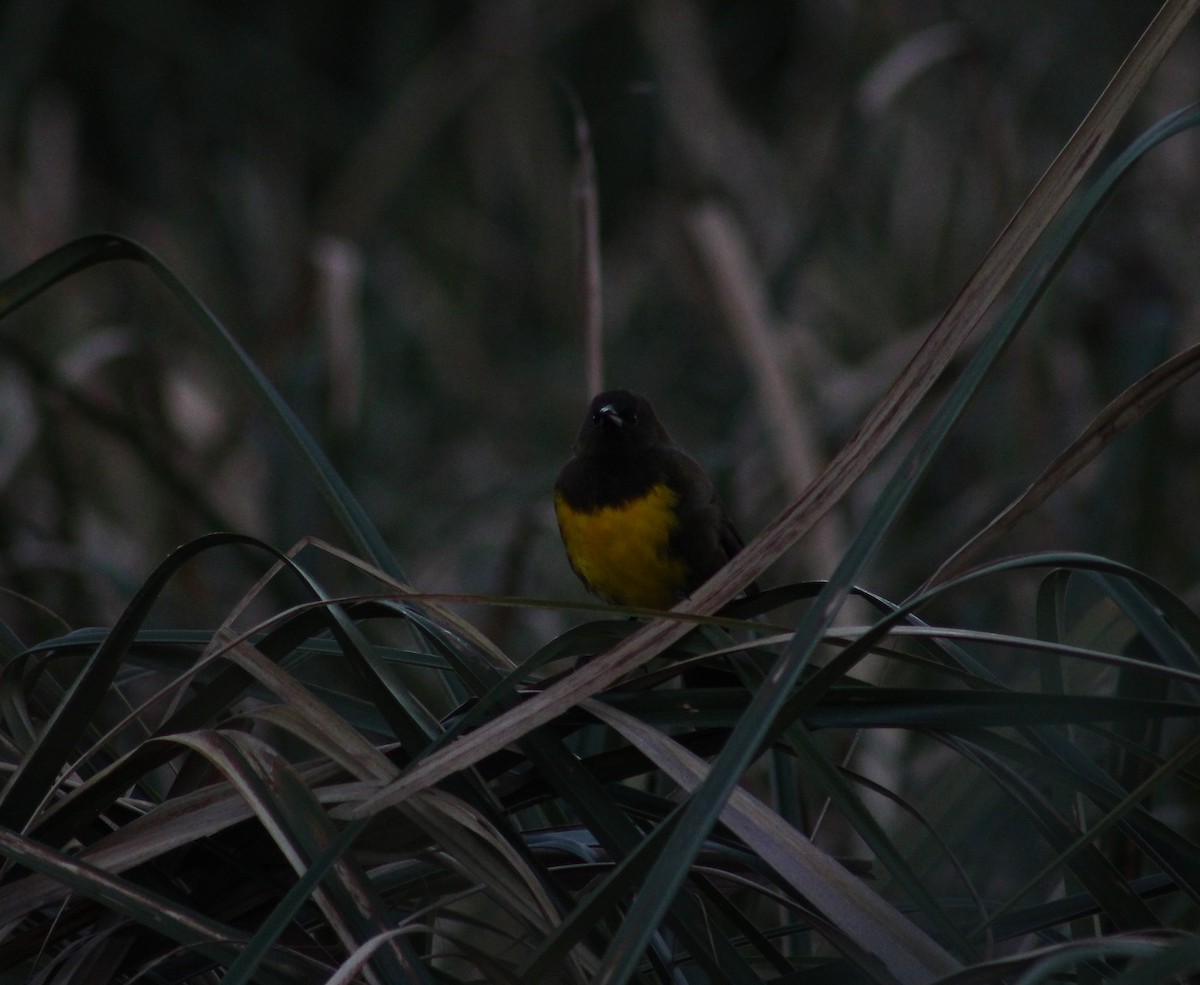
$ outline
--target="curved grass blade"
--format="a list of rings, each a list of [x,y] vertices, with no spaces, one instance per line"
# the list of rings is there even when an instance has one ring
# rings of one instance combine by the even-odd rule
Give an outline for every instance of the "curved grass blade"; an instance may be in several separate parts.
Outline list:
[[[1200,968],[1200,935],[1193,935],[1182,940],[1160,947],[1157,953],[1147,957],[1142,961],[1133,963],[1122,973],[1110,979],[1107,985],[1143,985],[1150,982],[1184,981],[1183,973],[1190,973],[1189,978],[1193,980],[1196,973]]]
[[[1009,697],[1000,697],[998,705],[990,712],[997,715],[997,724],[1011,724],[1024,728],[1042,752],[1035,766],[1044,769],[1052,763],[1061,762],[1072,788],[1082,790],[1104,809],[1110,809],[1126,792],[1054,731],[1040,727],[1034,722],[1022,722],[1024,712],[1005,715],[1001,706]],[[1122,829],[1136,841],[1183,887],[1194,885],[1196,851],[1142,810],[1136,808],[1129,818],[1121,821]],[[1030,559],[1014,559],[991,568],[1022,565],[1032,560],[1053,564],[1074,564],[1083,569],[1101,572],[1111,582],[1115,576],[1134,580],[1165,611],[1172,612],[1184,604],[1153,580],[1112,562],[1086,556],[1053,555]],[[813,693],[825,695],[821,707],[804,713],[821,715],[839,692],[826,693],[824,688],[832,685],[861,654],[861,647],[880,637],[873,629],[831,663],[824,687],[816,686],[824,671],[810,682],[808,695],[802,693],[782,717],[785,721],[816,700]],[[1125,699],[1108,699],[1093,705],[1093,696],[1084,696],[1084,703],[1075,705],[1074,710],[1083,716],[1105,721],[1110,711],[1101,710],[1107,706],[1120,717],[1125,713],[1154,715],[1167,710],[1152,703],[1140,706],[1124,704]],[[1191,704],[1175,702],[1171,711],[1183,715],[1195,715],[1200,709]],[[911,601],[878,625],[888,625],[913,606]],[[977,667],[978,680],[966,679],[976,689],[991,676]],[[1070,704],[1057,706],[1070,717]],[[1055,696],[1041,696],[1038,700],[1046,700]],[[960,724],[967,727],[971,724],[969,720]],[[1181,622],[1194,618],[1188,614]]]
[[[119,235],[101,234],[80,238],[51,252],[0,283],[0,320],[52,286],[78,272],[103,263],[125,260],[141,263],[171,292],[187,313],[217,347],[219,355],[275,419],[285,440],[294,448],[336,517],[358,548],[396,579],[404,576],[375,526],[298,417],[221,321],[159,258],[142,246]]]
[[[1090,837],[1077,838],[1078,829],[1060,813],[1056,805],[1048,800],[1043,791],[988,754],[976,751],[972,756],[1015,804],[1019,805],[1050,847],[1059,854],[1042,869],[1041,876],[1067,868],[1097,902],[1103,912],[1118,928],[1126,931],[1158,927],[1158,921],[1150,909]],[[1029,881],[1019,891],[1011,895],[1008,902],[992,910],[976,929],[978,934],[989,928],[994,920],[1011,909],[1040,883]]]
[[[983,528],[942,563],[922,587],[923,591],[961,571],[989,547],[997,543],[1123,433],[1139,421],[1161,400],[1200,370],[1200,345],[1195,345],[1170,358],[1133,384],[1105,407],[1075,440],[1048,465],[1042,474]]]
[[[574,758],[559,739],[543,729],[521,744],[537,768],[604,847],[611,859],[620,860],[604,884],[587,901],[571,911],[522,968],[522,980],[540,981],[564,961],[574,946],[586,939],[602,916],[628,893],[627,880],[636,879],[637,866],[654,852],[667,824],[645,836],[627,815],[620,810],[588,767]],[[704,933],[707,921],[699,902],[682,894],[667,915],[666,924],[715,983],[753,985],[759,978],[723,934]]]
[[[1025,729],[1025,736],[1032,744],[1032,748],[1003,739],[994,733],[983,731],[971,736],[969,743],[964,737],[951,736],[942,740],[983,747],[997,754],[1086,797],[1101,810],[1112,811],[1128,797],[1128,791],[1093,761],[1055,731],[1044,729]],[[1129,813],[1120,817],[1117,823],[1123,834],[1131,839],[1167,876],[1180,891],[1186,893],[1194,903],[1200,903],[1200,848],[1139,805],[1135,805]]]
[[[938,980],[930,985],[993,985],[997,982],[1012,982],[1016,985],[1035,985],[1039,983],[1063,980],[1063,972],[1091,963],[1152,956],[1162,951],[1164,945],[1161,936],[1143,933],[1066,942],[991,960]],[[1147,985],[1164,979],[1133,977],[1120,985]],[[1025,972],[1020,979],[1013,979],[1014,974]],[[1113,985],[1113,979],[1106,978],[1107,985]],[[1110,967],[1106,962],[1102,967],[1106,972]]]
[[[276,724],[308,738],[309,743],[338,762],[353,754],[346,764],[353,774],[375,780],[390,778],[397,768],[368,742],[320,706],[304,688],[268,660],[257,657],[253,650],[243,646],[235,656],[241,665],[287,702],[286,715],[281,711],[265,715]],[[513,906],[535,897],[550,880],[538,866],[527,866],[519,884],[494,871],[494,851],[476,851],[462,838],[453,838],[454,828],[443,814],[431,814],[428,806],[414,801],[405,805],[406,811],[444,852],[457,860],[457,865],[474,871],[474,876],[511,901]],[[491,817],[494,827],[493,848],[508,855],[511,873],[520,873],[528,855],[519,836],[494,811],[486,811],[487,817],[466,820],[475,826]],[[290,894],[275,909],[254,942],[258,953],[286,928],[296,909],[303,904],[304,896]],[[524,905],[532,923],[539,922],[546,911],[556,909],[542,892],[542,905]],[[312,877],[337,859],[334,855],[310,863],[306,875]],[[580,784],[577,770],[570,770],[573,783],[564,782],[577,796]],[[529,754],[539,766],[543,766],[545,757],[534,750]],[[540,771],[553,781],[556,771],[545,767]],[[495,835],[505,838],[510,849],[495,841]],[[498,884],[504,879],[509,879],[507,890]],[[454,805],[448,800],[444,800],[443,811]],[[482,792],[475,799],[486,800]],[[304,719],[293,725],[292,718]]]
[[[115,875],[136,866],[151,863],[165,854],[214,836],[253,817],[250,806],[226,784],[206,787],[192,793],[173,797],[169,803],[153,809],[92,843],[72,857]],[[29,874],[0,885],[0,919],[12,921],[42,907],[61,902],[70,892],[70,887],[38,874]],[[308,771],[303,775],[312,785],[329,779],[321,771]]]
[[[927,981],[936,974],[946,974],[957,965],[937,944],[870,889],[746,791],[738,787],[721,810],[721,820],[748,845],[816,911],[823,933],[861,968],[887,968],[889,978],[898,981]],[[703,781],[708,765],[656,730],[596,702],[589,702],[587,707],[639,748],[686,790],[694,791]],[[664,859],[671,846],[668,842],[658,860]],[[677,860],[679,864],[690,865],[690,857]]]
[[[569,950],[586,937],[590,930],[618,911],[622,903],[638,882],[638,867],[644,864],[646,857],[654,857],[665,841],[678,813],[677,809],[671,813],[630,852],[614,866],[605,878],[592,888],[564,920],[555,933],[539,948],[522,969],[522,979],[530,981],[542,980],[561,964]]]
[[[23,643],[5,622],[0,621],[0,663],[6,663],[15,656],[27,649]]]
[[[783,723],[806,713],[873,647],[877,645],[897,622],[938,593],[998,572],[1029,567],[1062,567],[1102,573],[1137,586],[1169,617],[1172,627],[1193,640],[1192,628],[1198,619],[1177,596],[1153,579],[1120,563],[1096,556],[1063,552],[1008,559],[985,566],[903,603],[803,684],[781,717]],[[1072,786],[1081,790],[1101,808],[1109,811],[1127,795],[1127,790],[1054,729],[1024,725],[1024,733],[1043,758],[1042,768],[1060,768],[1070,774]],[[1123,830],[1194,899],[1200,890],[1200,856],[1197,849],[1152,815],[1135,807],[1130,816],[1119,822]],[[994,675],[963,651],[954,648],[948,652],[973,675],[965,680],[995,685],[1000,683]]]
[[[1112,806],[1104,816],[1082,833],[1053,860],[1045,866],[1010,897],[1010,901],[991,914],[989,922],[1008,910],[1022,897],[1029,892],[1043,879],[1064,864],[1069,864],[1076,854],[1093,849],[1093,843],[1104,833],[1117,824],[1165,780],[1188,765],[1190,761],[1200,755],[1200,736],[1196,736],[1150,774],[1144,781],[1134,788],[1118,803]],[[1095,871],[1093,866],[1082,866],[1076,871],[1083,872]],[[1138,926],[1156,925],[1158,921],[1151,919],[1150,924],[1142,923]]]
[[[1148,592],[1153,602],[1123,579],[1111,577],[1102,572],[1086,572],[1098,582],[1107,596],[1120,607],[1157,659],[1167,667],[1193,674],[1200,672],[1200,660],[1195,646],[1200,640],[1194,632],[1197,621],[1194,614],[1171,593],[1165,590]],[[1200,701],[1200,688],[1191,680],[1184,679],[1180,684],[1193,701]],[[1190,627],[1193,631],[1189,641],[1182,636]],[[1186,615],[1179,613],[1179,609],[1186,610]]]
[[[318,583],[291,559],[255,538],[239,534],[219,533],[202,536],[173,552],[144,583],[112,630],[106,633],[87,664],[0,795],[0,815],[21,818],[21,826],[30,821],[91,719],[161,590],[182,565],[202,551],[230,544],[260,548],[291,571],[317,599],[322,623],[345,618],[336,605],[325,608],[328,600]],[[34,820],[41,837],[54,844],[85,824],[149,768],[171,757],[171,751],[142,744],[125,756],[91,776]],[[240,668],[225,668],[206,686],[195,693],[156,730],[159,736],[175,732],[185,732],[207,724],[241,694],[251,678]],[[286,652],[292,642],[287,622],[259,642],[265,652]],[[186,674],[190,681],[196,668]]]
[[[262,546],[255,538],[240,534],[218,533],[199,538],[177,549],[152,572],[76,678],[27,753],[0,791],[0,826],[21,831],[32,818],[91,721],[96,707],[106,693],[139,629],[167,583],[185,563],[207,549],[230,544]]]
[[[808,730],[798,722],[786,729],[784,737],[799,759],[803,769],[809,772],[846,818],[874,855],[886,868],[903,892],[929,920],[939,939],[953,946],[959,955],[970,956],[972,946],[909,864],[900,848],[888,834],[884,827],[866,807],[855,788],[813,740]]]
[[[172,737],[174,741],[198,752],[215,765],[249,803],[273,841],[301,878],[314,870],[323,876],[311,895],[350,954],[361,941],[386,932],[390,927],[385,908],[364,876],[345,858],[346,838],[337,836],[329,819],[308,788],[281,757],[265,743],[240,733],[206,732]],[[428,982],[424,968],[403,938],[397,938],[375,952],[371,959],[382,982]],[[283,911],[277,907],[252,940],[253,947],[243,951],[229,969],[228,982],[249,982],[259,964],[287,925],[282,923]],[[336,851],[328,865],[313,865],[319,860]]]
[[[1085,918],[1096,916],[1100,911],[1093,896],[1088,893],[1074,893],[1072,895],[1012,911],[995,922],[993,929],[997,942],[1018,939],[1025,935],[1038,933]],[[1130,887],[1142,899],[1148,900],[1164,896],[1177,891],[1172,881],[1164,875],[1156,874],[1131,880]]]

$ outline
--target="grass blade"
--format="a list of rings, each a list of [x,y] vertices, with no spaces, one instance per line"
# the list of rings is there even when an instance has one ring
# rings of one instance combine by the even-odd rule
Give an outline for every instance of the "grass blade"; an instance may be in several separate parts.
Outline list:
[[[381,535],[301,421],[214,313],[155,255],[137,243],[117,235],[103,234],[80,238],[57,249],[0,283],[0,320],[60,281],[78,272],[100,264],[117,261],[132,261],[142,264],[164,284],[195,323],[216,346],[226,365],[237,375],[276,422],[285,440],[293,447],[337,518],[359,549],[396,579],[404,577]]]

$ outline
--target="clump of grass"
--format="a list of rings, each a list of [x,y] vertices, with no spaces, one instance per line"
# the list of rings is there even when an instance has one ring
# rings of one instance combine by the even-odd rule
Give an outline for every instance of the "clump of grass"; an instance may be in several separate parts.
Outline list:
[[[954,304],[843,453],[720,575],[669,616],[591,607],[588,620],[524,653],[506,651],[479,628],[494,609],[565,608],[534,600],[430,594],[409,583],[364,509],[283,397],[180,278],[148,251],[120,236],[87,237],[55,250],[0,285],[0,318],[100,262],[137,262],[153,273],[253,395],[327,501],[353,551],[310,539],[285,552],[246,534],[212,533],[176,548],[129,597],[112,626],[24,640],[6,627],[2,637],[0,981],[310,982],[920,982],[1170,980],[1200,967],[1200,865],[1193,761],[1200,750],[1200,618],[1186,600],[1135,568],[1089,554],[1039,553],[929,571],[919,594],[893,602],[856,587],[962,414],[1117,182],[1152,148],[1200,121],[1196,109],[1166,117],[1072,196],[1183,19],[1185,5],[1170,5]],[[822,583],[791,584],[722,607],[798,540],[881,456],[962,347],[982,325],[985,331]],[[1022,502],[1041,501],[1195,368],[1191,353],[1165,361],[1103,412]],[[196,565],[221,565],[240,598],[214,629],[155,626],[165,592],[185,595]],[[927,622],[942,602],[955,611],[1017,579],[1030,585],[1029,632]],[[684,666],[720,664],[730,685],[696,690],[676,686]]]

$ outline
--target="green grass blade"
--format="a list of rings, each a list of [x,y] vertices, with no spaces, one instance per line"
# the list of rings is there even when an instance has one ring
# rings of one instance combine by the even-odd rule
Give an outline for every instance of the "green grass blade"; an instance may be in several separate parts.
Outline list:
[[[138,244],[118,235],[104,234],[82,237],[53,251],[0,283],[0,320],[52,286],[78,272],[100,264],[117,261],[131,261],[143,264],[171,293],[216,349],[221,358],[273,418],[285,440],[292,446],[345,531],[361,551],[391,576],[403,580],[403,573],[372,522],[312,436],[271,383],[213,312],[157,256]]]
[[[1129,967],[1109,980],[1107,985],[1142,985],[1152,982],[1182,981],[1192,979],[1200,968],[1200,936],[1195,935],[1156,948],[1158,953],[1152,953],[1140,961],[1131,962]]]
[[[0,792],[0,825],[17,830],[23,829],[56,782],[60,772],[91,721],[96,707],[107,691],[139,629],[168,581],[190,560],[208,549],[231,544],[258,545],[254,538],[236,534],[212,534],[198,539],[178,549],[160,564],[144,583],[73,683],[32,746]]]

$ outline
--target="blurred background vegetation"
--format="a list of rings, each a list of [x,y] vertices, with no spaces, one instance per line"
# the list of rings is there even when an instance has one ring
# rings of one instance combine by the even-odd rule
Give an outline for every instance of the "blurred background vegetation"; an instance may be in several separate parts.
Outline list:
[[[586,404],[577,247],[575,94],[592,132],[601,220],[606,383],[645,391],[679,440],[713,470],[747,538],[780,509],[846,439],[968,276],[1155,12],[1154,0],[907,3],[688,2],[684,0],[290,3],[10,0],[0,7],[0,272],[6,275],[76,235],[105,230],[135,238],[157,253],[225,321],[309,425],[383,532],[412,583],[423,590],[583,599],[560,551],[548,495]],[[7,321],[0,335],[0,604],[3,621],[33,639],[68,625],[109,624],[153,565],[175,545],[214,528],[247,531],[283,548],[310,534],[346,543],[302,469],[162,288],[140,268],[121,264],[76,276]],[[1015,494],[1125,385],[1200,335],[1200,144],[1191,132],[1155,152],[1113,198],[967,418],[870,574],[870,588],[900,598]],[[1008,539],[1004,551],[1072,547],[1129,562],[1194,598],[1200,401],[1185,387],[1092,468]],[[1114,146],[1200,93],[1200,38],[1193,26],[1159,72]],[[224,566],[195,566],[155,615],[172,626],[219,619],[247,588]],[[774,580],[826,576],[886,466],[778,568]],[[570,618],[555,612],[488,624],[504,646],[545,639]],[[1000,592],[974,594],[969,616],[1002,621],[1012,605]]]

